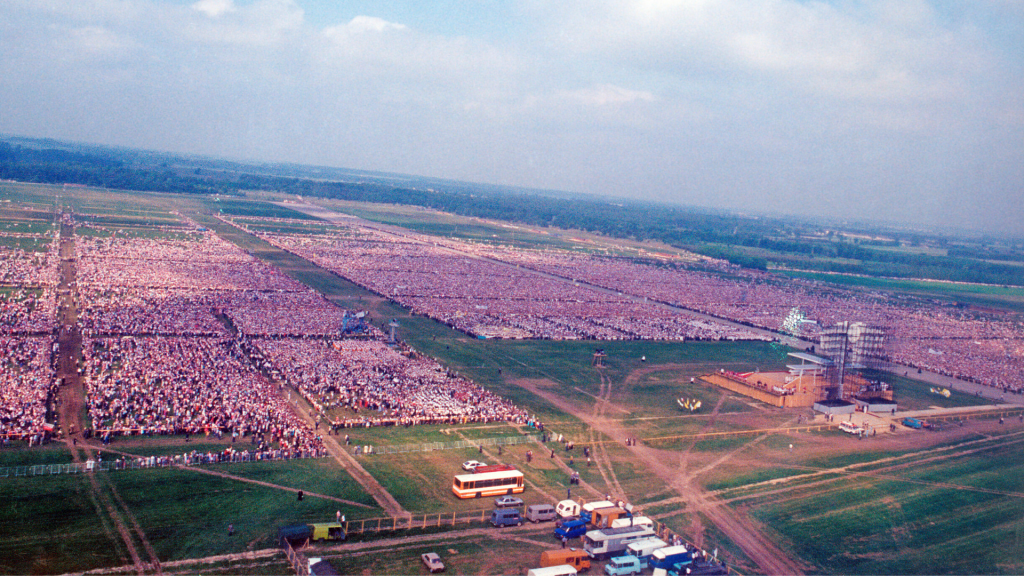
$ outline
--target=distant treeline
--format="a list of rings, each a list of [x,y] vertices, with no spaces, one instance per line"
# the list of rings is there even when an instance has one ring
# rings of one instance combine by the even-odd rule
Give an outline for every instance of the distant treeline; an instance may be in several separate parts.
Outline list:
[[[500,192],[484,186],[475,189],[463,183],[446,190],[441,184],[425,189],[396,186],[378,182],[331,181],[267,174],[265,166],[248,172],[191,167],[186,159],[172,167],[168,162],[147,163],[125,152],[81,152],[57,148],[32,148],[0,141],[0,178],[38,183],[73,183],[114,189],[201,194],[242,195],[249,190],[262,190],[333,199],[420,206],[460,215],[516,222],[532,226],[574,228],[613,237],[659,241],[751,268],[766,269],[770,262],[801,269],[908,278],[926,278],[1024,286],[1024,268],[984,260],[1024,260],[1013,252],[994,254],[980,250],[950,248],[948,257],[875,249],[868,243],[860,244],[840,239],[802,237],[809,227],[780,219],[754,218],[639,202],[612,203],[598,199],[569,198]]]

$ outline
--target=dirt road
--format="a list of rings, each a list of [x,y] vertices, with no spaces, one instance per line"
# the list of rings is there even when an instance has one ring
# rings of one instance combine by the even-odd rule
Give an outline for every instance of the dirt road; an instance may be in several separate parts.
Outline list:
[[[790,557],[771,542],[750,519],[740,516],[730,507],[713,496],[702,491],[699,486],[691,483],[692,474],[686,474],[685,454],[655,449],[641,444],[626,446],[650,471],[680,496],[692,512],[703,514],[710,521],[754,562],[764,574],[803,574],[806,568]],[[562,410],[575,416],[590,426],[624,445],[627,437],[626,431],[617,421],[604,416],[604,409],[584,410],[553,392],[541,388],[531,381],[516,382],[533,393],[544,398]],[[602,377],[602,400],[597,404],[607,404],[612,395],[611,384]]]

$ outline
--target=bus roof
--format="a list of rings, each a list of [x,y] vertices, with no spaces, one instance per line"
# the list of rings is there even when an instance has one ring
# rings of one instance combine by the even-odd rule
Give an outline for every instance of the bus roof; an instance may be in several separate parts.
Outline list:
[[[644,524],[640,525],[626,526],[618,528],[607,528],[589,531],[587,535],[592,538],[591,534],[599,533],[603,535],[608,536],[627,534],[638,532],[650,531],[653,536],[654,532],[650,525]]]
[[[519,477],[523,476],[522,472],[512,468],[513,469],[492,472],[480,473],[475,473],[456,475],[455,478],[461,482],[468,481],[478,481],[498,478]]]

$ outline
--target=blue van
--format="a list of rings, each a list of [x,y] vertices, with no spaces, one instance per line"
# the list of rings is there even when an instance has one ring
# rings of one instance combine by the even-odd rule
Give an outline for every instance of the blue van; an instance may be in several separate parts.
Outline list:
[[[571,539],[583,536],[587,532],[588,522],[584,520],[574,520],[565,522],[553,531],[556,538],[560,539],[562,538]]]

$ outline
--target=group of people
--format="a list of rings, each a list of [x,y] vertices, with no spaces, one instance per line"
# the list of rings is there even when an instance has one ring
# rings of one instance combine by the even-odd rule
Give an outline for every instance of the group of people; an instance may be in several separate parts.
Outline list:
[[[123,337],[103,339],[87,339],[84,343],[86,387],[92,431],[97,435],[228,435],[234,439],[248,439],[264,449],[322,450],[322,438],[298,417],[276,388],[247,361],[232,338],[167,337]]]
[[[319,424],[313,429],[298,421],[285,401],[288,391],[276,390],[271,380],[282,379],[300,391],[320,413],[314,416],[335,430],[355,426],[410,424],[441,421],[526,420],[525,412],[468,381],[447,373],[436,361],[387,347],[382,331],[364,324],[358,340],[343,339],[342,332],[362,320],[330,303],[323,296],[264,266],[237,248],[206,232],[197,232],[189,238],[91,238],[75,244],[79,263],[88,399],[93,431],[104,438],[122,434],[214,434],[266,439],[265,445],[297,450],[321,450]]]
[[[813,341],[823,328],[841,321],[861,321],[887,330],[889,360],[993,386],[1008,392],[1024,392],[1024,327],[1015,321],[933,300],[897,297],[886,292],[852,290],[735,267],[727,263],[698,257],[685,261],[642,261],[559,250],[525,250],[414,234],[392,235],[374,229],[354,226],[337,235],[265,234],[266,239],[419,312],[474,335],[514,338],[596,339],[767,339],[762,335],[709,320],[694,320],[655,303],[663,303],[773,332],[784,332],[787,315],[797,307],[808,321],[799,323],[799,336]]]
[[[0,442],[6,443],[12,440],[24,440],[34,444],[42,440],[48,399],[56,390],[57,384],[53,363],[54,336],[56,317],[56,289],[59,278],[59,247],[56,237],[56,228],[49,223],[33,221],[17,222],[6,222],[0,232]],[[35,244],[39,250],[24,249],[21,243]]]
[[[55,286],[59,279],[59,260],[58,245],[56,241],[46,235],[28,235],[30,239],[40,242],[45,242],[46,251],[29,251],[19,248],[8,249],[2,247],[3,234],[0,234],[0,285],[17,286]],[[19,239],[26,236],[20,234]]]
[[[53,287],[32,289],[16,288],[6,291],[0,288],[0,334],[41,335],[51,334],[54,330],[56,317],[56,301]]]
[[[275,245],[312,261],[370,290],[390,298],[417,313],[428,316],[472,335],[487,337],[555,339],[560,340],[594,339],[605,340],[767,340],[771,338],[711,320],[697,320],[690,316],[641,298],[610,292],[521,269],[518,262],[505,264],[452,252],[450,240],[440,245],[429,239],[412,236],[390,236],[377,230],[356,227],[344,234],[300,234],[262,233],[262,237]],[[465,251],[472,252],[474,246],[466,244]]]
[[[75,246],[77,262],[77,281],[80,286],[100,290],[125,287],[140,288],[174,288],[198,291],[227,290],[271,291],[276,290],[303,291],[306,287],[208,231],[196,231],[192,239],[123,237],[119,236],[101,237],[77,236]]]
[[[443,422],[511,421],[526,423],[529,416],[510,402],[445,369],[433,359],[421,356],[407,349],[400,351],[378,340],[276,339],[256,339],[252,342],[269,362],[268,366],[277,371],[320,412],[320,417],[335,429],[379,425],[404,425]]]
[[[52,364],[52,338],[0,335],[0,438],[32,440],[33,436],[40,435],[45,419],[48,396],[56,391],[57,383]]]

